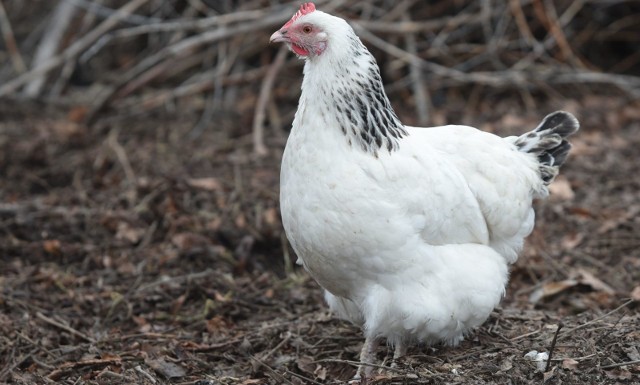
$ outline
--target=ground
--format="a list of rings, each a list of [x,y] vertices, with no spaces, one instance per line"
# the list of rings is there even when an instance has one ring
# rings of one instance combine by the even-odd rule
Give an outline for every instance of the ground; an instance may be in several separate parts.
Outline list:
[[[267,157],[254,156],[249,130],[227,130],[225,116],[215,118],[210,129],[193,132],[194,116],[174,111],[156,113],[141,117],[115,118],[104,113],[90,127],[79,123],[82,109],[6,99],[0,109],[0,383],[23,384],[343,384],[353,376],[363,337],[358,329],[329,315],[318,286],[298,266],[282,231],[277,202],[280,158],[284,143],[283,136],[269,133]],[[578,114],[583,130],[573,139],[574,149],[548,200],[537,202],[538,223],[519,261],[513,266],[506,298],[485,324],[457,348],[414,346],[396,369],[381,370],[371,384],[563,384],[640,384],[640,180],[638,173],[640,137],[640,108],[621,97],[593,97],[539,105],[533,110],[510,104],[487,105],[470,112],[451,104],[436,110],[436,120],[467,123],[501,134],[513,134],[533,127],[543,114],[562,107]],[[523,356],[533,350],[549,353],[555,333],[558,337],[547,372]],[[382,346],[378,352],[379,361],[387,367],[391,351]]]

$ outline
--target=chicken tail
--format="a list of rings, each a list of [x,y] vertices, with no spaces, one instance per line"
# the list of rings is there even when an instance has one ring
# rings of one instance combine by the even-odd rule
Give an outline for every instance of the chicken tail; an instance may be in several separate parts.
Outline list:
[[[566,138],[579,130],[579,122],[572,114],[564,111],[556,111],[546,116],[538,126],[534,130],[527,133],[516,138],[514,144],[522,151],[536,155],[539,161],[541,177],[546,185],[552,182],[558,173],[560,167],[565,161],[568,155],[571,145]]]

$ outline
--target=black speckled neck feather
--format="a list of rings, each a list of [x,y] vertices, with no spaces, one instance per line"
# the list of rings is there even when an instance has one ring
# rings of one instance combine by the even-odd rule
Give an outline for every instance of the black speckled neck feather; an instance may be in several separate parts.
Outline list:
[[[378,157],[378,151],[385,150],[392,152],[399,148],[399,139],[409,134],[408,133],[394,111],[384,90],[379,68],[374,57],[354,34],[349,40],[352,56],[345,66],[336,69],[337,73],[334,83],[329,88],[328,92],[324,92],[326,107],[335,111],[339,128],[344,134],[350,145],[355,146]]]

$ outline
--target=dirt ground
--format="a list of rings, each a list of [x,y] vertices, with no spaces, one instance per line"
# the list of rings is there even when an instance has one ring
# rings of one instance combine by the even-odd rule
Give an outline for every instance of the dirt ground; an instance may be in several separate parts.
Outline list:
[[[243,119],[220,115],[201,133],[192,130],[196,116],[175,111],[125,119],[103,116],[90,128],[76,122],[79,111],[71,107],[3,99],[0,110],[0,384],[342,384],[352,377],[363,340],[357,328],[331,317],[323,303],[320,289],[303,270],[291,264],[294,258],[282,231],[278,208],[279,163],[285,136],[267,131],[269,154],[262,159],[253,155],[249,120],[244,131],[227,129]],[[601,96],[538,105],[535,112],[507,102],[480,104],[479,111],[467,112],[461,104],[436,110],[434,120],[467,123],[505,135],[531,129],[544,114],[560,107],[577,113],[583,128],[573,141],[575,149],[554,186],[551,199],[537,203],[538,223],[519,261],[513,267],[506,298],[482,328],[456,348],[414,346],[396,369],[379,371],[372,384],[640,384],[640,180],[638,174],[640,138],[640,106],[618,97]],[[531,351],[548,352],[559,325],[564,325],[559,332],[549,369],[544,374],[524,355]],[[386,365],[392,352],[381,346],[377,358]],[[412,111],[399,111],[404,118]]]

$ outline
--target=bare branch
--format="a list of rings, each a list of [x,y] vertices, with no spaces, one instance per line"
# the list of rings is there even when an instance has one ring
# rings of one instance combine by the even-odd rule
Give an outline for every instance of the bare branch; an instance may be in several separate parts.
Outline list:
[[[416,111],[418,116],[418,124],[425,127],[429,121],[429,112],[430,100],[424,79],[421,66],[414,60],[412,60],[410,66],[410,74],[415,102]],[[406,44],[408,53],[417,58],[417,48],[415,34],[408,33],[405,37]],[[408,20],[409,18],[408,14],[405,14],[404,19]]]
[[[8,51],[14,68],[17,73],[22,73],[26,71],[26,66],[18,48],[9,19],[8,18],[3,4],[1,0],[0,1],[0,28]]]
[[[44,32],[43,37],[33,58],[33,67],[37,67],[39,63],[47,62],[50,59],[57,53],[65,33],[75,12],[75,8],[73,4],[70,0],[61,0],[56,8],[48,25]],[[25,93],[29,96],[34,97],[39,95],[45,83],[47,73],[43,72],[38,76],[34,76],[25,87]]]
[[[254,152],[259,156],[263,156],[267,154],[267,149],[264,143],[264,121],[266,114],[266,108],[271,96],[271,92],[276,76],[283,65],[288,51],[287,47],[283,45],[280,48],[276,56],[274,61],[269,68],[262,84],[256,107],[253,124],[253,136]]]
[[[145,4],[148,0],[132,0],[122,7],[114,14],[97,26],[96,28],[74,43],[60,55],[55,56],[38,65],[37,67],[0,87],[0,97],[5,96],[13,92],[30,81],[45,74],[58,67],[67,60],[73,59],[80,53],[94,42],[107,31],[114,27],[121,19],[135,11],[136,9]]]

